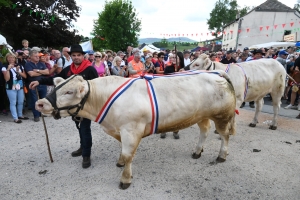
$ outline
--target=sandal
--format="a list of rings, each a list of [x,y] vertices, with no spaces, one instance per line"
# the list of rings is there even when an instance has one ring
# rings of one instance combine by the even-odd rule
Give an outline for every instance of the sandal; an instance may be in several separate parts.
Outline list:
[[[16,123],[21,123],[23,122],[19,119],[13,121]]]
[[[18,117],[18,119],[24,120],[28,120],[30,118],[26,117]]]
[[[300,114],[295,118],[300,119]]]

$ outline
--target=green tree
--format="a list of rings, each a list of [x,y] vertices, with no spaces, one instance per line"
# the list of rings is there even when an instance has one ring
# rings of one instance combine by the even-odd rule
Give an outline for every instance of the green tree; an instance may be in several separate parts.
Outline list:
[[[297,4],[294,5],[294,9],[298,11],[299,13],[300,11],[300,0],[297,1]]]
[[[137,18],[137,14],[135,9],[133,6],[131,1],[125,0],[113,0],[111,1],[106,1],[102,12],[98,13],[98,19],[94,22],[94,26],[92,34],[94,36],[93,40],[93,44],[96,49],[110,49],[114,51],[118,51],[120,50],[125,51],[128,46],[138,46],[138,39],[141,23],[141,21]]]
[[[209,28],[213,33],[214,31],[214,35],[217,36],[217,33],[222,31],[222,27],[231,22],[235,20],[238,13],[239,13],[241,17],[245,15],[248,11],[251,8],[247,7],[247,6],[241,9],[238,5],[236,0],[219,0],[215,3],[215,7],[210,13],[210,17],[207,21]]]
[[[13,3],[9,0],[0,0],[0,9],[2,6],[6,6],[6,7],[11,5]]]
[[[0,6],[0,28],[1,32],[6,38],[8,43],[15,47],[17,49],[22,47],[21,43],[22,39],[26,39],[30,41],[30,46],[40,46],[44,47],[48,46],[55,47],[68,46],[72,44],[80,42],[80,36],[76,35],[77,30],[70,30],[72,27],[72,21],[79,17],[80,7],[77,6],[75,0],[46,0],[42,1],[38,0],[33,0],[29,1],[23,0],[10,0],[11,4],[8,6]],[[0,0],[2,5],[2,2],[8,2],[8,0]]]

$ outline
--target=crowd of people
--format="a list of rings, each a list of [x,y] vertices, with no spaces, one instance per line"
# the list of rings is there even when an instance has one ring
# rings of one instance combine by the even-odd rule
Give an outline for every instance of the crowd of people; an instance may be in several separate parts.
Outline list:
[[[22,120],[29,120],[29,117],[24,116],[24,107],[27,106],[28,110],[32,110],[34,123],[40,121],[41,114],[35,108],[35,103],[38,98],[43,98],[54,89],[53,78],[56,77],[68,78],[74,74],[82,75],[86,80],[90,80],[107,76],[136,77],[146,73],[151,74],[169,74],[179,71],[199,57],[203,53],[208,54],[211,60],[225,64],[245,62],[265,58],[278,60],[293,78],[299,73],[300,59],[299,54],[295,52],[294,47],[290,47],[286,50],[278,50],[274,48],[267,49],[263,48],[250,51],[247,47],[242,50],[244,51],[222,50],[215,52],[204,51],[199,50],[192,53],[188,51],[183,52],[172,50],[166,50],[158,52],[151,52],[145,48],[141,53],[140,48],[135,48],[128,46],[126,52],[119,51],[115,52],[108,50],[104,52],[96,51],[83,52],[81,45],[72,45],[71,48],[65,47],[60,51],[52,48],[42,49],[37,47],[29,48],[29,43],[26,39],[22,41],[23,48],[14,52],[9,52],[5,56],[3,65],[0,61],[0,65],[2,72],[0,78],[0,110],[1,114],[8,115],[6,100],[8,99],[10,112],[14,122],[18,124],[22,123]],[[91,165],[90,158],[92,142],[91,129],[91,120],[84,118],[81,122],[75,121],[80,137],[80,148],[72,153],[72,157],[83,156],[82,168],[86,168]],[[298,92],[292,89],[293,82],[287,82],[284,98],[290,102],[286,109],[297,108],[298,96]],[[173,135],[175,139],[179,139],[179,133],[174,131]],[[255,107],[254,102],[250,102],[250,107]],[[166,134],[162,133],[160,138],[165,138]],[[245,106],[244,102],[241,107]],[[297,117],[300,118],[300,113]]]

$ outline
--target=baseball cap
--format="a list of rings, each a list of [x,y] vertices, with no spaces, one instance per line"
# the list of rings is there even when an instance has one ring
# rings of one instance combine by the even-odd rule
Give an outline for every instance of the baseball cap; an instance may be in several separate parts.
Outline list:
[[[284,50],[281,50],[279,53],[279,55],[288,55],[289,53]]]
[[[152,57],[149,53],[145,58],[146,61],[148,58],[152,58]]]
[[[94,54],[95,52],[92,50],[90,50],[85,53],[88,53],[90,55]]]
[[[245,50],[249,50],[248,46],[247,48],[246,46],[244,49],[245,52]]]

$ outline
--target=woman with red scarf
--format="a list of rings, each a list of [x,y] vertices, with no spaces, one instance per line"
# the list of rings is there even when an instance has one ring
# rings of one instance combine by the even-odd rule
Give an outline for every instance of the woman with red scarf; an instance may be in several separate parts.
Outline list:
[[[70,52],[68,52],[71,56],[73,63],[69,66],[65,67],[60,73],[52,77],[43,78],[40,80],[31,82],[29,86],[32,89],[39,85],[53,85],[53,78],[60,77],[66,79],[75,74],[79,74],[86,80],[91,80],[95,78],[98,78],[98,74],[96,70],[88,60],[84,60],[84,56],[85,52],[83,52],[82,47],[78,44],[76,44],[71,46]],[[81,144],[79,149],[71,153],[72,157],[83,156],[82,168],[87,168],[91,166],[90,157],[92,144],[91,125],[91,120],[84,118],[80,123],[76,121],[75,124],[79,131],[80,140],[80,144]]]

